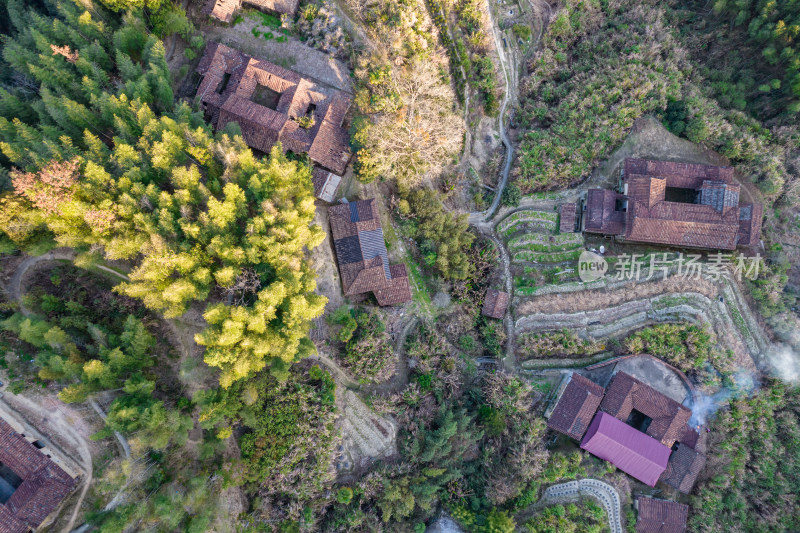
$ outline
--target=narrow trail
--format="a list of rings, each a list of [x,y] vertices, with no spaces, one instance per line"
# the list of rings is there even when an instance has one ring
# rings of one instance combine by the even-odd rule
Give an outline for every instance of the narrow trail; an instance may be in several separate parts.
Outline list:
[[[515,333],[515,322],[510,312],[507,312],[503,320],[506,331],[507,338],[506,345],[506,354],[502,362],[505,369],[511,371],[515,366],[515,357],[514,353],[515,341],[514,337]],[[503,266],[504,288],[509,295],[513,295],[512,278],[510,270],[510,260],[506,248],[493,231],[489,236],[497,247],[500,253],[502,266]]]
[[[173,57],[175,50],[178,37],[177,33],[171,36],[171,40],[169,50],[165,55],[167,61],[171,61]],[[181,8],[185,11],[188,6],[188,0],[182,0],[181,4]]]
[[[501,135],[501,139],[506,151],[505,163],[500,181],[496,188],[496,192],[491,205],[487,210],[480,212],[473,212],[469,214],[469,224],[485,227],[486,222],[493,216],[499,205],[503,191],[507,183],[514,153],[514,149],[506,130],[504,122],[505,113],[513,94],[512,83],[514,83],[513,66],[508,66],[498,29],[490,8],[488,13],[500,65],[505,79],[506,89],[498,117],[499,130]]]
[[[115,436],[117,440],[120,445],[124,455],[129,461],[131,457],[131,452],[130,447],[126,439],[118,431],[114,431]],[[107,420],[107,415],[100,406],[94,399],[89,399],[88,402],[95,412],[105,421]]]

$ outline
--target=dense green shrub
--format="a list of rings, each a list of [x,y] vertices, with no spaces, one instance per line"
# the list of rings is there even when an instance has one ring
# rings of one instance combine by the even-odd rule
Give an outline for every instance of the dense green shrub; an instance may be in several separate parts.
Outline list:
[[[588,497],[579,503],[560,504],[545,508],[539,512],[525,523],[527,533],[604,533],[609,531],[608,524],[608,518],[603,507]]]
[[[432,189],[421,188],[407,192],[403,199],[407,202],[408,210],[407,218],[411,223],[406,226],[410,229],[411,235],[418,243],[427,263],[446,279],[462,280],[468,278],[474,269],[469,256],[469,251],[475,239],[474,233],[470,232],[466,214],[459,215],[443,206],[441,194]]]
[[[564,4],[543,38],[543,49],[532,63],[533,71],[525,82],[519,119],[523,127],[530,127],[521,144],[517,170],[523,190],[564,188],[585,178],[596,164],[618,147],[637,118],[647,114],[661,114],[670,129],[723,154],[754,180],[770,198],[777,198],[785,183],[794,179],[789,169],[791,131],[772,131],[738,110],[721,108],[709,90],[690,54],[679,40],[677,28],[684,21],[667,5],[651,2],[628,2],[605,4],[570,0]]]
[[[772,533],[787,533],[800,530],[800,501],[796,488],[800,482],[800,394],[795,386],[777,382],[769,382],[750,398],[742,397],[730,401],[729,407],[718,412],[711,426],[711,444],[708,449],[709,461],[714,470],[700,482],[691,501],[692,512],[689,517],[689,532]]]

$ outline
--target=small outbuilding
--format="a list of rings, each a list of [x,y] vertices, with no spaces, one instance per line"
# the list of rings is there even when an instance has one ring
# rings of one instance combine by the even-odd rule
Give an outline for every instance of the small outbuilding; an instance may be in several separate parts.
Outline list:
[[[317,166],[312,172],[312,181],[314,189],[314,196],[328,203],[333,203],[336,196],[336,193],[342,178],[340,176],[321,167]]]
[[[706,456],[700,453],[683,443],[679,443],[671,455],[668,464],[667,468],[661,478],[666,484],[686,494],[690,493],[696,481],[698,476],[705,466]]]
[[[567,203],[560,206],[560,233],[571,233],[575,231],[576,221],[576,203]]]
[[[686,505],[671,501],[640,496],[636,500],[636,505],[638,512],[638,517],[636,528],[636,533],[683,533],[686,529],[689,507]]]
[[[235,15],[244,5],[280,15],[282,14],[293,15],[297,11],[299,0],[207,0],[203,8],[202,13],[225,23],[229,23],[233,21]]]
[[[482,315],[498,319],[503,319],[509,303],[509,294],[505,292],[494,289],[488,289],[485,298],[482,310]]]

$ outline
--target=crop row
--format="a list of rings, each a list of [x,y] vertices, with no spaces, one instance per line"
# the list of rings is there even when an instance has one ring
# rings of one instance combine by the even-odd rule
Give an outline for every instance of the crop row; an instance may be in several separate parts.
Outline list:
[[[545,263],[560,263],[577,260],[582,250],[578,249],[576,250],[552,252],[539,252],[523,250],[513,254],[513,262],[519,263],[522,262]]]

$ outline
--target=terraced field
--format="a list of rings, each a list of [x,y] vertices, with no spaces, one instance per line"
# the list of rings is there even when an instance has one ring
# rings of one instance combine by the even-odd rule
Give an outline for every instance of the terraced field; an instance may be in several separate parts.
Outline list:
[[[526,209],[511,214],[497,225],[497,232],[504,240],[510,256],[513,263],[532,263],[538,265],[558,264],[577,260],[583,247],[584,241],[582,234],[576,233],[558,234],[558,214],[551,212]]]
[[[705,325],[714,332],[722,347],[731,351],[737,367],[752,370],[761,362],[760,358],[770,344],[741,294],[736,282],[724,278],[717,282],[706,279],[687,279],[675,276],[667,277],[661,273],[644,282],[619,281],[607,278],[581,287],[571,284],[547,286],[534,297],[526,299],[516,305],[515,330],[517,335],[527,332],[542,332],[568,329],[582,338],[598,341],[622,336],[652,323],[682,321]],[[527,368],[542,368],[553,365],[551,360],[529,360],[522,364]],[[570,366],[566,361],[560,360],[561,366]]]

